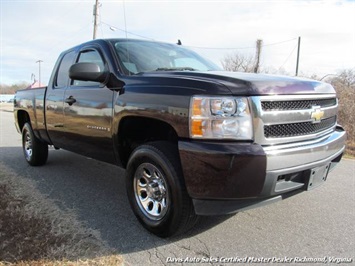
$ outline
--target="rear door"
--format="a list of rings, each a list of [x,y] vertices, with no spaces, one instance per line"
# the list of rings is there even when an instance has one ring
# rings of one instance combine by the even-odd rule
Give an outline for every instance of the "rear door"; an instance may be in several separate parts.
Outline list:
[[[64,99],[64,120],[67,149],[80,154],[93,158],[112,163],[114,160],[112,136],[112,115],[113,109],[112,105],[114,92],[101,84],[96,82],[71,80],[69,85],[65,92]],[[87,47],[81,50],[77,58],[76,62],[89,62],[98,64],[102,70],[106,65],[104,55],[95,47]]]

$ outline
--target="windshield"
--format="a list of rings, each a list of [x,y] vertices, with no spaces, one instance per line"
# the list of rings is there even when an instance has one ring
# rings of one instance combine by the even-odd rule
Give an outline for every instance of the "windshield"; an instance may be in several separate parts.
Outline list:
[[[113,43],[114,47],[126,75],[130,75],[144,72],[161,71],[202,71],[219,70],[219,68],[212,63],[204,59],[194,52],[178,45],[164,43],[136,40],[115,40]]]

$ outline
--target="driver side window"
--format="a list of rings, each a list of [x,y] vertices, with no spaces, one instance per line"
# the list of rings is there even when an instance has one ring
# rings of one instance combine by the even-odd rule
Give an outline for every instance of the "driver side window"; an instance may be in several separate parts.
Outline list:
[[[98,51],[94,50],[88,50],[80,53],[79,56],[77,63],[87,62],[90,63],[94,63],[98,65],[102,71],[104,68],[104,62]],[[73,80],[72,83],[72,85],[77,86],[98,86],[99,84],[98,82],[86,81],[77,80]]]

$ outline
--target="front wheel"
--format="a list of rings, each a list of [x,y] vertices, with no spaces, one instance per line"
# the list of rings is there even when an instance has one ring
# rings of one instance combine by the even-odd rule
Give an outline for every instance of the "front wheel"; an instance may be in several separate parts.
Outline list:
[[[25,124],[22,130],[22,143],[24,155],[27,162],[32,166],[38,166],[43,165],[46,163],[48,156],[48,145],[42,142],[38,139],[36,137],[33,132],[31,125],[29,123],[25,123]]]
[[[131,207],[139,221],[147,230],[161,237],[168,237],[177,234],[182,233],[190,228],[196,223],[197,219],[191,200],[187,193],[183,179],[180,163],[176,147],[172,144],[168,142],[153,142],[141,146],[133,151],[128,163],[127,169],[126,184],[127,193]]]

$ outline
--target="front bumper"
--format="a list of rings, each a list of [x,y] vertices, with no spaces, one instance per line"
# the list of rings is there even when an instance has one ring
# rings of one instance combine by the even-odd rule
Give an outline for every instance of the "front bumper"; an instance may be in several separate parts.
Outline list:
[[[309,188],[309,183],[311,172],[318,167],[328,166],[331,170],[340,159],[345,148],[346,133],[341,127],[337,127],[333,133],[315,141],[311,141],[293,144],[265,147],[250,143],[226,143],[191,141],[179,141],[179,150],[183,172],[188,193],[193,200],[196,213],[200,215],[208,215],[232,213],[277,201]]]

